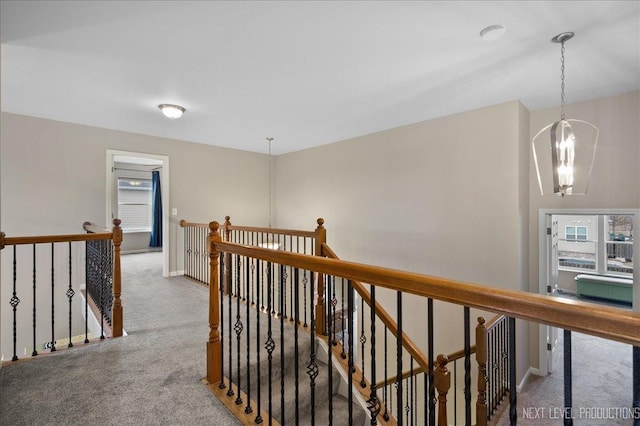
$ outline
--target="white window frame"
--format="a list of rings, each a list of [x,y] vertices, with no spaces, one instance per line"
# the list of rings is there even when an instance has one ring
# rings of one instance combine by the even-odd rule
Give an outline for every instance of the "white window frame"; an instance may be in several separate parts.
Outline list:
[[[588,228],[587,226],[579,225],[566,225],[565,228],[565,240],[568,242],[587,242],[588,240]],[[577,237],[582,234],[578,233],[578,228],[583,229],[584,229],[584,239],[579,238]],[[574,228],[574,232],[572,233],[573,237],[573,238],[570,239],[568,229],[570,228]]]
[[[152,179],[135,177],[130,177],[122,176],[116,179],[117,185],[118,197],[118,215],[120,219],[124,219],[123,218],[120,212],[120,205],[146,205],[150,206],[150,213],[148,219],[148,226],[135,228],[127,227],[128,222],[125,217],[122,224],[123,233],[134,233],[151,232],[152,222],[152,210],[153,204],[152,193],[153,191],[151,186],[148,190],[149,194],[148,201],[150,202],[146,203],[122,202],[121,198],[119,193],[121,189],[119,183],[121,181],[143,181],[148,182],[152,184]]]

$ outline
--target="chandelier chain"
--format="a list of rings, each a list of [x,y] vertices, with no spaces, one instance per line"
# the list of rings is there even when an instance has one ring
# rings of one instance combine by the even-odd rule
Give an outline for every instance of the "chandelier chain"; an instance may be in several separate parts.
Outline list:
[[[561,44],[561,120],[565,120],[565,45],[564,40]]]

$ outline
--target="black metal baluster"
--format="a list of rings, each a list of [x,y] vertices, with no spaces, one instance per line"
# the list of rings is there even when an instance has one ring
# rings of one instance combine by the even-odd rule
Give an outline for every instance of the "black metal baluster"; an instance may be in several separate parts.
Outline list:
[[[68,288],[66,292],[66,295],[69,301],[69,339],[68,348],[73,347],[72,336],[72,299],[75,293],[72,287],[72,245],[70,241],[68,244],[69,249],[68,262],[68,267],[69,281]]]
[[[260,359],[261,348],[260,331],[260,323],[261,311],[258,309],[256,309],[256,343],[257,365],[256,363],[258,369],[257,374],[257,414],[255,419],[255,423],[259,424],[263,422],[263,419],[261,415],[261,384]],[[258,283],[262,282],[261,281],[261,263],[260,259],[256,259],[256,278]],[[260,298],[260,294],[258,291],[256,303],[256,308],[261,302]]]
[[[333,424],[333,372],[332,357],[333,353],[332,346],[332,337],[335,332],[335,325],[334,318],[328,315],[329,320],[328,327],[328,349],[327,347],[328,355],[328,370],[329,398],[329,403],[328,424],[331,425]],[[327,291],[329,292],[328,299],[333,301],[335,294],[335,286],[326,286]],[[335,277],[326,276],[328,282],[335,279]]]
[[[564,348],[564,412],[565,416],[564,421],[564,425],[572,425],[573,421],[571,417],[572,407],[572,351],[571,330],[564,330],[564,340],[563,344]],[[512,356],[510,353],[510,359]]]
[[[295,267],[293,279],[295,284],[294,287],[294,348],[295,352],[294,357],[295,391],[295,425],[299,424],[299,364],[298,341],[298,328],[300,323],[299,310],[299,269]]]
[[[307,276],[307,272],[305,269],[302,283],[303,281],[303,294],[304,302],[303,300],[304,314],[304,322],[303,327],[308,327],[307,318],[307,287],[308,281]]]
[[[374,285],[370,285],[371,300],[370,309],[371,333],[370,337],[371,341],[370,343],[371,359],[371,385],[369,398],[367,401],[367,407],[371,413],[371,418],[370,425],[377,425],[377,417],[381,409],[379,400],[377,395],[376,374],[376,353],[375,330],[376,308],[376,289]]]
[[[86,282],[85,289],[85,338],[84,342],[85,344],[89,343],[88,334],[88,300],[89,296],[90,274],[90,251],[91,253],[90,245],[91,243],[87,241],[85,244],[85,278]]]
[[[275,347],[275,343],[272,338],[272,315],[267,312],[268,325],[267,338],[265,345],[268,355],[268,402],[269,424],[272,425],[272,354]],[[271,289],[272,285],[272,279],[271,262],[267,262],[267,309],[271,309],[272,297],[272,293]]]
[[[397,320],[398,332],[396,342],[396,360],[397,364],[396,367],[397,400],[396,406],[397,406],[397,417],[398,426],[402,426],[403,422],[403,415],[402,411],[403,407],[402,382],[402,340],[403,327],[402,314],[402,293],[397,290]]]
[[[245,408],[245,413],[249,415],[253,410],[251,406],[251,387],[250,350],[250,303],[246,302],[246,322],[247,326],[246,341],[246,356],[247,386],[246,390],[247,398],[247,405]],[[249,293],[249,284],[253,275],[253,263],[248,261],[248,258],[245,257],[245,284],[246,292]]]
[[[384,379],[383,398],[385,409],[383,416],[384,421],[389,421],[390,417],[389,416],[389,408],[388,403],[392,402],[387,400],[388,388],[389,385],[388,380],[388,358],[387,354],[388,350],[388,329],[385,324],[384,335]]]
[[[361,344],[361,372],[362,374],[360,384],[361,388],[366,388],[365,373],[365,344],[367,340],[365,335],[364,328],[364,301],[362,297],[360,298],[361,304],[361,318],[360,327],[361,331],[359,340]]]
[[[413,400],[414,391],[413,382],[413,376],[414,378],[413,371],[414,359],[412,356],[410,359],[410,373],[408,386],[407,393],[408,393],[407,402],[408,424],[414,425],[414,408],[411,404]],[[410,417],[408,416],[410,412]]]
[[[33,244],[33,349],[32,356],[36,356],[39,354],[36,350],[36,244]]]
[[[220,360],[220,369],[223,373],[222,378],[219,385],[219,389],[223,389],[226,387],[224,381],[224,312],[224,289],[226,285],[225,277],[226,277],[226,269],[225,261],[226,253],[221,252],[219,256],[220,269],[219,270],[219,280],[220,286],[219,290],[220,294],[220,329],[222,333],[220,340],[221,347],[220,351],[221,355]],[[231,383],[229,380],[229,385],[231,388]]]
[[[99,301],[100,299],[99,307],[100,305],[101,327],[101,334],[100,339],[103,340],[105,339],[104,328],[104,301],[105,303],[104,296],[104,286],[105,282],[104,277],[105,266],[104,245],[102,240],[99,243],[100,251],[99,249],[100,257],[100,294]]]
[[[463,310],[464,314],[464,372],[465,370],[464,383],[465,409],[465,425],[471,425],[471,366],[470,321],[470,309],[466,305]]]
[[[228,259],[227,271],[228,275],[227,281],[228,285],[227,290],[228,288],[229,315],[228,318],[229,323],[228,328],[229,361],[229,388],[227,392],[227,396],[231,397],[235,394],[233,390],[233,362],[232,333],[233,335],[232,329],[233,325],[232,312],[233,303],[232,299],[233,295],[233,254],[231,254]]]
[[[633,381],[632,400],[633,398],[632,406],[635,414],[636,413],[640,412],[640,347],[634,346],[632,348],[632,361]],[[634,426],[640,425],[640,419],[636,418],[634,421]]]
[[[280,322],[280,393],[281,425],[285,425],[285,370],[284,337],[284,320],[283,309],[286,309],[284,305],[286,296],[286,274],[284,265],[280,263],[279,272],[280,277],[279,282],[279,300]]]
[[[429,371],[427,372],[428,386],[428,415],[429,420],[428,424],[431,426],[435,426],[436,406],[436,402],[433,361],[434,359],[434,333],[433,329],[434,323],[434,314],[433,299],[428,298],[427,303],[427,333],[428,349],[427,354],[429,361]]]
[[[236,362],[237,370],[237,392],[235,404],[239,405],[243,403],[240,390],[241,378],[241,373],[240,369],[241,363],[241,336],[243,329],[240,312],[241,309],[240,304],[241,282],[241,266],[240,255],[236,255],[236,294],[237,292],[236,301],[236,321],[234,325],[234,331],[236,335],[236,350],[237,357]]]
[[[56,352],[55,341],[55,287],[55,264],[54,266],[55,259],[54,252],[55,246],[54,248],[55,243],[51,243],[51,305],[51,352]]]
[[[307,373],[310,378],[310,392],[311,414],[311,426],[315,425],[315,380],[318,375],[319,370],[316,362],[315,331],[316,333],[315,320],[315,315],[313,305],[310,309],[310,347],[311,351],[310,356],[310,361],[307,367]],[[313,301],[314,277],[313,272],[310,272],[311,283],[309,293],[310,300]]]
[[[13,289],[12,296],[10,300],[10,304],[13,310],[13,354],[12,361],[18,360],[17,351],[17,307],[21,300],[17,296],[16,288],[17,280],[17,264],[16,251],[16,247],[14,244],[13,249]]]
[[[348,303],[347,301],[348,317],[348,394],[348,403],[349,409],[348,422],[349,426],[353,424],[353,382],[354,360],[353,324],[354,319],[353,316],[354,303],[353,290],[353,285],[351,280],[348,280],[347,291]],[[314,323],[313,319],[311,323]]]
[[[454,402],[454,426],[458,425],[457,424],[457,399],[458,401],[457,394],[457,367],[458,363],[457,360],[453,362],[453,372],[454,372],[453,376],[454,394],[453,392],[454,398],[453,396]]]
[[[517,424],[517,415],[516,374],[516,347],[515,324],[515,318],[510,317],[508,318],[509,336],[509,374],[510,404],[510,408],[509,412],[510,422],[512,426]]]
[[[346,359],[345,344],[345,334],[344,311],[345,313],[344,306],[344,289],[345,287],[344,278],[341,278],[341,311],[340,315],[341,329],[341,347],[342,345],[341,355],[342,359]]]

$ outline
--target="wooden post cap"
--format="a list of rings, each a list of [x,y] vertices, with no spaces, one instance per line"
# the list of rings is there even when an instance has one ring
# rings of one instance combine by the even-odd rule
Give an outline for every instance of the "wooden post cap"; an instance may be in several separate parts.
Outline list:
[[[225,217],[225,223],[230,223],[230,216],[228,215],[226,216]]]
[[[181,227],[185,227],[186,223],[187,223],[186,220],[182,219],[183,220],[180,220],[179,224]]]
[[[6,234],[4,232],[0,232],[0,250],[4,249],[5,245],[5,238]]]
[[[482,325],[485,324],[485,320],[484,317],[481,316],[477,318],[478,324]]]
[[[209,228],[211,232],[211,233],[216,234],[218,231],[219,227],[219,223],[217,221],[213,221],[209,223]]]
[[[317,221],[318,228],[323,228],[324,220],[323,218],[318,218]]]
[[[112,222],[115,227],[120,227],[121,222],[122,223],[121,219],[117,218],[114,218]]]

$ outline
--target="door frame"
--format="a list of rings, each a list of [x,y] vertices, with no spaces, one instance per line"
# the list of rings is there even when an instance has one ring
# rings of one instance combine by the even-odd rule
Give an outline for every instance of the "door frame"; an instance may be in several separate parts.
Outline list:
[[[542,295],[547,295],[547,280],[549,268],[548,262],[549,256],[547,249],[547,236],[546,232],[548,216],[564,214],[569,215],[597,215],[608,214],[633,215],[633,230],[640,230],[640,209],[619,209],[540,209],[538,219],[539,262],[538,281],[538,293]],[[538,363],[541,376],[549,374],[547,363],[547,338],[548,326],[539,324],[539,361]],[[634,267],[633,278],[634,284],[632,290],[632,310],[640,313],[640,267]],[[634,259],[636,254],[640,254],[640,240],[635,237],[633,243]]]
[[[169,157],[165,155],[127,151],[107,149],[106,162],[106,223],[110,224],[112,220],[111,216],[113,209],[113,188],[115,187],[114,160],[114,156],[123,156],[137,158],[147,158],[162,161],[161,178],[162,214],[163,214],[162,229],[163,277],[170,277],[169,257],[169,205]]]

